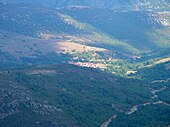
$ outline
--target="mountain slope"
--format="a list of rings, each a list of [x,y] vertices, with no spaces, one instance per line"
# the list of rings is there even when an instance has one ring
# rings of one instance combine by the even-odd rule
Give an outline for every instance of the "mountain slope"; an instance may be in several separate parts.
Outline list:
[[[168,41],[169,35],[162,33],[163,29],[167,29],[168,32],[170,28],[163,23],[165,22],[169,23],[165,19],[154,13],[148,12],[134,12],[118,13],[111,11],[96,9],[89,9],[91,10],[83,9],[73,9],[75,8],[69,9],[60,9],[56,10],[44,8],[36,8],[28,6],[23,7],[19,6],[12,5],[1,5],[0,26],[1,29],[7,31],[14,32],[34,37],[41,37],[45,34],[58,34],[58,36],[63,36],[63,33],[73,36],[84,38],[87,40],[87,45],[94,45],[99,47],[110,48],[111,50],[115,50],[125,52],[139,52],[139,50],[153,50],[161,46],[166,47],[169,45]],[[161,34],[162,38],[158,39],[155,39],[158,34]]]
[[[169,35],[166,35],[161,32],[167,30],[168,34],[170,30],[169,26],[170,26],[168,19],[163,18],[159,15],[155,13],[151,12],[123,12],[125,13],[120,12],[116,12],[104,10],[96,9],[84,9],[74,8],[72,9],[63,9],[63,12],[68,14],[69,15],[82,22],[86,22],[95,27],[106,33],[110,36],[120,40],[129,44],[138,49],[143,50],[152,50],[161,46],[165,44],[167,47],[169,44]],[[160,39],[155,39],[156,36],[160,36],[160,33],[162,33],[161,36],[165,36],[162,38],[168,38],[163,41]],[[160,32],[159,34],[157,31],[161,31]]]
[[[4,2],[17,3],[29,3],[37,5],[41,5],[51,7],[58,7],[75,6],[87,6],[96,8],[109,9],[117,10],[121,11],[134,10],[159,10],[168,9],[170,2],[169,0],[124,0],[126,1],[118,0],[103,0],[105,1],[98,0],[92,1],[94,0],[84,0],[80,1],[76,0],[49,0],[29,0],[30,1],[22,0],[23,1],[17,0],[0,0]]]
[[[169,78],[170,72],[170,62],[168,62],[169,59],[167,58],[167,62],[163,58],[160,63],[156,62],[152,67],[147,67],[140,70],[134,75],[139,76],[144,80],[151,83],[151,92],[153,95],[152,99],[153,98],[155,98],[156,101],[157,99],[157,105],[155,102],[154,104],[150,103],[145,103],[145,105],[139,105],[136,112],[133,113],[128,116],[123,114],[118,117],[111,122],[109,126],[110,127],[117,125],[115,126],[119,127],[129,127],[127,126],[134,127],[139,127],[143,126],[148,127],[162,127],[169,126],[170,108],[170,104],[169,106],[170,100],[169,98],[170,94],[170,76]],[[162,120],[163,118],[164,122]],[[120,121],[124,120],[123,121],[123,122]],[[161,124],[164,123],[164,125]]]
[[[110,0],[98,0],[94,1],[90,0],[33,0],[0,0],[0,126],[5,127],[21,126],[28,127],[105,127],[111,126],[126,127],[164,127],[170,125],[170,98],[170,85],[169,81],[170,67],[170,17],[168,9],[169,4],[168,0]]]
[[[51,39],[48,41],[68,41],[72,40],[72,37],[77,38],[83,38],[80,40],[83,40],[85,45],[94,45],[94,43],[96,47],[102,47],[102,46],[106,48],[110,47],[115,50],[121,50],[124,52],[132,52],[138,49],[136,49],[129,45],[116,39],[110,37],[106,34],[98,31],[95,27],[91,26],[87,23],[83,23],[67,15],[62,14],[59,10],[56,10],[44,8],[35,8],[28,6],[23,7],[19,6],[11,5],[0,5],[1,6],[0,27],[2,31],[14,32],[18,34],[24,35],[36,38],[40,38],[46,40],[47,38]],[[81,43],[81,41],[80,41],[76,43]]]
[[[42,126],[40,127],[48,126],[50,127],[54,126],[58,127],[65,126],[76,126],[87,127],[91,126],[95,127],[99,126],[108,118],[112,115],[119,113],[119,110],[124,112],[129,111],[132,106],[139,103],[143,103],[147,101],[151,101],[151,93],[150,93],[147,85],[144,85],[144,83],[138,80],[120,78],[104,72],[95,69],[83,68],[65,64],[57,64],[59,65],[36,67],[26,68],[21,70],[1,71],[0,76],[0,84],[1,86],[0,95],[2,102],[0,105],[2,110],[0,114],[0,126],[21,126],[30,127]],[[34,116],[34,119],[30,118],[30,116]]]

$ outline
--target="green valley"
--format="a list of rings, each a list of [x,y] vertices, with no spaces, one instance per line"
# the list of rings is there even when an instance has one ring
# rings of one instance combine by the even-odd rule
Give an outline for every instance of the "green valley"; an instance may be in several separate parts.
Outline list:
[[[73,0],[49,0],[32,0],[28,1],[24,0],[0,0],[0,127],[170,127],[170,41],[170,13],[168,0],[127,0],[123,1],[117,0],[107,0],[103,1],[99,0],[94,1],[86,0],[79,1]]]

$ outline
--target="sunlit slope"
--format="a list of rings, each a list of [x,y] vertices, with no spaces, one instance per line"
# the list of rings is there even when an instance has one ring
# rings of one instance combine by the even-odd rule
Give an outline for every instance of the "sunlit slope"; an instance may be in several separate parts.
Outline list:
[[[111,11],[95,9],[82,9],[76,8],[57,10],[42,8],[34,8],[29,6],[23,7],[13,5],[1,5],[1,12],[0,21],[1,23],[0,28],[4,30],[17,33],[35,37],[41,37],[45,34],[67,34],[88,39],[87,44],[99,47],[103,47],[108,49],[115,50],[123,52],[136,53],[142,52],[150,50],[154,50],[161,47],[169,47],[169,34],[167,34],[169,30],[169,21],[161,17],[157,14],[149,12],[125,12],[127,13],[120,12],[118,13]]]
[[[1,5],[1,18],[0,22],[1,22],[0,28],[7,31],[14,32],[34,37],[42,37],[43,34],[68,34],[78,36],[82,36],[86,38],[91,41],[92,44],[96,42],[96,46],[105,45],[106,48],[110,46],[112,46],[117,50],[121,50],[125,52],[137,52],[138,50],[131,46],[123,42],[111,37],[104,33],[99,31],[94,27],[87,23],[83,23],[78,20],[76,20],[68,15],[66,15],[59,13],[59,10],[54,10],[43,8],[22,7],[18,6],[5,5]]]
[[[163,15],[152,12],[122,12],[115,12],[106,10],[94,9],[85,9],[73,8],[71,9],[64,9],[63,12],[64,12],[78,20],[84,22],[86,22],[97,28],[108,35],[108,36],[113,37],[120,40],[121,41],[125,42],[135,48],[141,51],[152,50],[154,50],[161,47],[165,47],[165,48],[170,46],[170,38],[169,34],[170,30],[170,26],[168,17],[163,16]]]

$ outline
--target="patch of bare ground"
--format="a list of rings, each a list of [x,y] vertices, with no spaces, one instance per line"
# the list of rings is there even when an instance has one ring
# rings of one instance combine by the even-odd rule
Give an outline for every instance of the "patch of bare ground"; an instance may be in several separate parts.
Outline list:
[[[135,74],[137,71],[127,71],[125,75]]]
[[[155,64],[159,64],[163,63],[168,62],[170,61],[170,58],[164,58],[156,62],[155,63]]]
[[[107,51],[105,49],[101,48],[94,47],[90,46],[87,46],[85,45],[72,42],[65,41],[63,42],[57,42],[56,47],[56,51],[59,52],[70,52],[70,53],[75,51],[78,52],[82,52],[97,51]]]
[[[159,60],[152,64],[144,66],[147,67],[152,67],[152,66],[160,64],[165,63],[170,61],[170,60],[169,56],[168,58],[164,58]],[[164,67],[168,70],[169,68],[170,70],[170,65],[169,64]]]
[[[82,62],[69,62],[69,64],[70,64],[83,67],[95,68],[99,68],[103,69],[107,68],[107,65],[106,64],[96,63]]]
[[[50,75],[59,74],[54,70],[32,70],[25,72],[29,75],[34,75],[39,74],[46,75]]]

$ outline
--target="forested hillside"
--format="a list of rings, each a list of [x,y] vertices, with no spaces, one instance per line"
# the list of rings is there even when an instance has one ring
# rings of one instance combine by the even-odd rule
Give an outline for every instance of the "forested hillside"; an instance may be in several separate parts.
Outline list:
[[[170,127],[170,25],[170,14],[169,10],[170,0],[94,0],[12,0],[0,0],[0,127]]]

